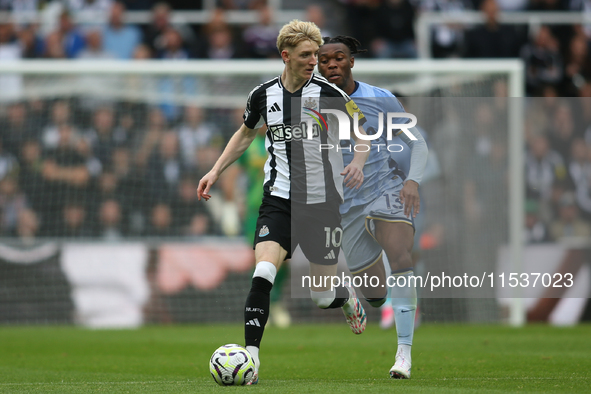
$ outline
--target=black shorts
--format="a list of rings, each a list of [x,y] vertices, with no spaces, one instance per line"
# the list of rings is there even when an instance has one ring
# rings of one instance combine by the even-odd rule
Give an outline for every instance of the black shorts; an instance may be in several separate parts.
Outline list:
[[[264,196],[260,209],[255,232],[254,247],[260,242],[271,241],[279,243],[288,253],[286,258],[290,258],[295,249],[299,244],[307,259],[311,262],[323,265],[332,265],[337,263],[342,237],[341,217],[338,203],[331,202],[316,204],[303,204],[293,203],[289,200],[273,196]]]

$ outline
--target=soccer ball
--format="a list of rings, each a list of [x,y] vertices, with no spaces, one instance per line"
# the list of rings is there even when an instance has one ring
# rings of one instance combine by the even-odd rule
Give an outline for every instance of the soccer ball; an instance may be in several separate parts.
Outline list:
[[[209,365],[210,372],[214,380],[221,386],[244,385],[252,380],[255,370],[255,365],[251,355],[244,347],[236,344],[228,344],[222,346],[215,350],[210,360]]]

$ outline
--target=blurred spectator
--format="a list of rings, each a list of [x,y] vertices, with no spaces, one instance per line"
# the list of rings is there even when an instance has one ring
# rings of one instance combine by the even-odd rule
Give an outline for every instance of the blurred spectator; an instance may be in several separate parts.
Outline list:
[[[219,25],[207,30],[207,41],[198,57],[203,58],[222,60],[239,58],[243,57],[243,52],[235,43],[233,38],[231,29],[226,25]]]
[[[112,166],[111,170],[116,178],[116,184],[115,195],[123,209],[124,219],[126,224],[125,229],[128,233],[135,235],[140,235],[144,232],[147,212],[149,208],[150,200],[145,192],[145,175],[137,171],[132,164],[131,153],[128,148],[123,147],[119,147],[114,150],[112,158]]]
[[[143,42],[151,49],[152,53],[160,53],[165,50],[166,40],[165,33],[172,28],[178,32],[181,36],[183,41],[188,48],[192,48],[195,46],[196,40],[194,32],[186,25],[182,24],[172,25],[170,18],[171,9],[169,4],[161,2],[159,2],[152,7],[152,21],[144,28],[144,38]]]
[[[535,37],[534,41],[525,45],[521,51],[521,58],[525,61],[526,77],[526,86],[527,92],[531,95],[539,89],[542,85],[551,84],[556,84],[562,81],[563,69],[563,61],[559,49],[559,45],[557,41],[553,36],[551,30],[546,26],[541,26]]]
[[[183,168],[179,153],[179,143],[177,134],[171,131],[162,134],[159,144],[158,150],[152,155],[149,161],[146,176],[150,195],[154,200],[161,201],[171,201],[177,190]]]
[[[531,11],[538,11],[561,12],[568,11],[571,4],[575,7],[578,0],[530,0],[530,4],[528,8]],[[551,27],[553,34],[559,42],[561,47],[563,48],[567,47],[574,33],[574,25],[561,25],[553,24]]]
[[[490,184],[504,184],[507,174],[507,167],[506,148],[503,142],[489,136],[483,135],[474,140],[474,148],[477,154],[468,159],[466,164],[466,178],[464,182],[464,211],[467,223],[475,229],[485,223],[489,223],[495,220],[499,212],[494,208],[496,205],[496,196],[490,189]],[[483,243],[484,239],[480,238]]]
[[[540,219],[539,214],[539,203],[535,200],[526,200],[525,211],[526,215],[525,222],[526,227],[525,230],[525,240],[526,244],[531,244],[548,242],[550,240],[548,228]]]
[[[377,37],[371,43],[371,47],[373,56],[379,58],[417,58],[416,46],[414,40],[414,24],[416,13],[415,7],[411,4],[410,0],[385,0],[377,10],[376,18],[375,20]]]
[[[526,188],[531,194],[539,196],[542,200],[546,201],[550,199],[552,185],[555,180],[561,180],[566,178],[566,170],[563,158],[555,151],[550,149],[548,138],[544,135],[537,135],[531,139],[529,145],[529,150],[526,155],[526,168],[525,172],[526,180]]]
[[[38,33],[38,26],[35,24],[30,24],[27,26],[25,26],[19,30],[18,37],[22,52],[22,59],[35,59],[43,57],[45,50],[45,45],[44,41]]]
[[[501,58],[518,57],[520,46],[520,40],[513,26],[507,26],[499,24],[498,19],[498,6],[495,0],[484,0],[480,7],[485,16],[485,23],[470,30],[466,33],[466,43],[465,56],[469,58]]]
[[[564,159],[570,156],[572,141],[579,136],[575,134],[575,122],[571,108],[568,102],[562,102],[558,106],[552,118],[552,123],[548,126],[549,141],[554,150],[558,152]]]
[[[271,10],[269,6],[263,6],[258,10],[259,14],[259,22],[246,28],[243,33],[243,40],[248,49],[248,56],[252,58],[276,58],[280,57],[277,48],[276,43],[279,30],[273,23],[273,20]],[[317,5],[313,7],[319,8]]]
[[[185,60],[189,58],[189,52],[185,49],[182,37],[181,37],[180,33],[173,28],[168,28],[162,35],[162,47],[158,57],[165,60]]]
[[[97,214],[100,209],[100,205],[105,201],[111,199],[117,199],[121,194],[119,189],[120,184],[119,180],[113,171],[109,167],[99,175],[96,186],[98,187],[89,194],[89,200],[87,205],[89,206],[90,210]]]
[[[43,175],[43,160],[41,152],[41,146],[38,140],[32,139],[23,143],[20,156],[19,183],[20,188],[28,198],[29,203],[36,212],[43,215],[51,205],[53,196],[48,193],[46,182]]]
[[[591,151],[585,143],[585,141],[581,138],[576,138],[571,142],[570,156],[570,161],[568,166],[569,174],[572,180],[575,185],[580,181],[582,176],[584,176],[587,167],[591,167],[591,162],[588,156],[588,151]]]
[[[172,213],[171,209],[169,205],[165,203],[157,203],[152,209],[150,215],[150,224],[147,231],[145,235],[149,236],[160,237],[172,236],[176,235],[173,225],[173,220]]]
[[[85,40],[81,31],[75,26],[70,14],[66,11],[64,11],[60,14],[58,27],[55,31],[51,32],[47,38],[47,49],[51,49],[50,54],[59,55],[58,43],[60,45],[64,56],[68,58],[74,58],[85,48]]]
[[[204,112],[202,108],[195,106],[185,106],[183,120],[178,128],[177,133],[178,133],[182,157],[184,164],[189,167],[195,167],[197,164],[197,153],[198,149],[214,144],[217,146],[223,145],[223,139],[219,134],[214,125],[204,121]]]
[[[131,59],[137,46],[141,41],[142,37],[141,32],[135,25],[124,25],[125,4],[118,2],[114,2],[110,11],[109,21],[103,32],[103,49],[108,53],[112,54],[118,59]]]
[[[33,210],[29,209],[24,209],[19,212],[16,234],[20,239],[26,241],[31,241],[35,239],[38,234],[40,229],[40,221],[38,216]]]
[[[107,199],[100,205],[98,217],[98,228],[97,235],[104,240],[109,241],[114,241],[121,240],[124,236],[122,208],[119,202],[115,199]]]
[[[15,156],[5,150],[3,145],[3,141],[0,140],[0,180],[18,171],[18,162]]]
[[[583,88],[586,81],[591,79],[591,60],[589,54],[589,43],[584,35],[576,35],[570,42],[565,69],[565,93],[569,96],[578,96],[578,90]]]
[[[195,192],[197,186],[195,174],[187,173],[182,178],[178,187],[178,193],[172,205],[175,226],[179,229],[179,235],[202,235],[214,233],[214,225],[212,217],[206,205],[201,203],[197,200],[197,196]]]
[[[149,111],[148,118],[147,131],[138,133],[138,141],[135,141],[135,146],[137,146],[136,155],[136,163],[141,170],[143,170],[157,145],[158,145],[162,135],[167,127],[167,121],[162,111],[158,108],[153,108]]]
[[[153,55],[151,49],[147,45],[143,44],[139,44],[134,48],[133,57],[134,60],[148,60],[153,58]]]
[[[432,33],[432,53],[434,58],[455,57],[460,57],[462,50],[462,46],[464,39],[464,27],[460,24],[443,24],[434,26]],[[471,1],[467,0],[423,0],[421,3],[423,11],[433,11],[449,13],[459,13],[463,11],[470,10],[474,8]]]
[[[306,16],[304,20],[312,22],[316,24],[319,28],[323,37],[332,37],[333,33],[325,28],[326,22],[325,13],[321,5],[314,4],[310,4],[306,9]]]
[[[96,110],[94,114],[92,127],[83,134],[90,147],[95,157],[101,162],[102,166],[109,166],[112,155],[115,147],[126,143],[127,137],[121,129],[118,129],[116,133],[114,127],[115,122],[113,109],[109,107],[101,107]]]
[[[37,97],[38,98],[29,98],[27,104],[27,117],[31,122],[31,123],[37,127],[40,125],[47,124],[48,115],[47,110],[48,106],[48,102]],[[35,134],[40,133],[40,130],[35,130]]]
[[[59,129],[60,126],[71,123],[71,114],[70,107],[67,101],[63,100],[54,101],[51,111],[51,118],[50,123],[43,128],[41,135],[44,149],[52,149],[56,148],[60,140]]]
[[[103,46],[102,32],[98,30],[91,30],[86,35],[86,48],[79,53],[78,57],[79,59],[90,60],[114,59],[114,55],[104,49]]]
[[[86,158],[75,148],[78,141],[71,126],[64,124],[59,127],[59,140],[56,148],[48,151],[42,165],[42,174],[44,179],[47,183],[46,203],[47,211],[46,213],[50,215],[60,212],[64,199],[72,197],[81,199],[85,198],[86,191],[91,175],[87,167]],[[46,223],[53,223],[53,218],[49,218]]]
[[[0,122],[0,143],[5,151],[11,154],[15,157],[19,157],[21,145],[24,141],[33,138],[37,138],[37,135],[35,135],[33,125],[27,116],[27,109],[25,104],[21,102],[17,102],[9,105],[7,109],[7,117]]]
[[[551,226],[551,233],[553,241],[558,241],[563,238],[572,237],[591,237],[591,225],[580,218],[575,196],[574,192],[570,191],[563,194],[559,202],[558,214],[558,218],[554,220]]]
[[[74,238],[85,237],[91,237],[93,234],[87,221],[87,210],[85,206],[81,201],[73,200],[66,202],[62,211],[61,221],[56,232],[50,235],[56,235],[62,237]]]
[[[576,188],[576,195],[578,206],[582,211],[583,215],[587,220],[591,220],[591,146],[586,144],[586,156],[584,162],[579,162],[577,166],[570,167],[572,177]]]
[[[375,21],[377,10],[381,3],[381,0],[342,0],[345,5],[346,17],[346,25],[350,30],[351,35],[359,40],[363,46],[367,47],[376,37],[376,30]]]
[[[0,234],[4,236],[15,236],[18,222],[18,218],[23,209],[28,208],[26,196],[19,190],[16,174],[3,177],[0,181]]]
[[[0,62],[15,61],[22,59],[22,52],[21,47],[15,39],[14,28],[11,23],[4,23],[0,22]],[[0,75],[0,97],[17,97],[21,94],[22,86],[22,76],[18,75]]]
[[[65,50],[63,46],[61,36],[55,32],[48,35],[45,39],[44,48],[44,57],[48,59],[65,59],[66,57]]]

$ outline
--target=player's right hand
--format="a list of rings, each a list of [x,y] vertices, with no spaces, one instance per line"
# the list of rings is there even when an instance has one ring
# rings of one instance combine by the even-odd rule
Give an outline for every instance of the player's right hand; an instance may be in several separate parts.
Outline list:
[[[212,170],[203,177],[200,181],[197,190],[198,199],[200,202],[202,197],[207,201],[212,197],[209,194],[209,190],[218,179],[220,177]]]

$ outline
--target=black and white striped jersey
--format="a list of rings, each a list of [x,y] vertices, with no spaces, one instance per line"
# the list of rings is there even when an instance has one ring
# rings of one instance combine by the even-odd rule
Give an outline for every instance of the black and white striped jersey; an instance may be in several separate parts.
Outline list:
[[[360,126],[365,122],[364,116],[348,95],[321,76],[314,74],[305,85],[293,94],[282,86],[281,77],[277,77],[256,87],[249,94],[244,115],[244,124],[253,130],[267,124],[266,140],[265,144],[268,156],[265,166],[264,194],[283,198],[300,203],[311,204],[343,200],[343,178],[341,174],[343,167],[342,153],[336,149],[321,149],[321,146],[339,146],[338,121],[334,115],[320,114],[323,109],[339,109],[349,117],[351,126],[353,125],[353,114],[357,112]],[[309,125],[312,125],[312,139],[308,138]],[[312,122],[312,117],[323,121]]]

